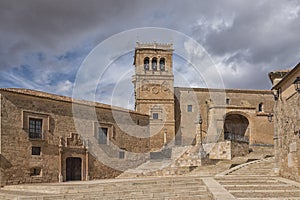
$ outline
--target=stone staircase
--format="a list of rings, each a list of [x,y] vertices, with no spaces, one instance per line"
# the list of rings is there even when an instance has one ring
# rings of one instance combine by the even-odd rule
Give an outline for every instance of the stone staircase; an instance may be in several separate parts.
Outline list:
[[[249,200],[277,200],[300,199],[300,187],[299,183],[289,181],[285,179],[282,179],[278,177],[258,176],[235,176],[229,175],[231,176],[219,177],[214,179],[221,185],[235,198],[232,199]]]
[[[278,177],[273,171],[274,163],[274,157],[269,157],[259,160],[250,161],[232,168],[215,176],[215,180],[233,197],[230,199],[251,200],[289,200],[300,199],[300,183],[295,182],[290,180]]]
[[[132,179],[115,179],[94,181],[82,182],[70,182],[58,184],[23,185],[6,186],[6,187],[0,190],[0,199],[40,200],[53,199],[59,200],[62,199],[137,199],[168,199],[172,200],[181,199],[207,200],[211,199],[206,186],[200,177],[157,177],[156,178]]]
[[[89,181],[40,184],[24,185],[16,185],[6,186],[0,189],[0,199],[9,200],[9,199],[36,200],[57,199],[55,200],[68,199],[152,199],[156,200],[161,199],[168,199],[177,200],[181,199],[216,200],[296,200],[300,200],[300,183],[276,176],[273,172],[274,162],[274,157],[265,155],[250,155],[246,157],[236,157],[232,160],[219,161],[218,164],[201,166],[195,169],[191,172],[186,172],[179,176],[175,174],[168,176],[165,174],[160,174],[157,172],[170,172],[171,160],[180,157],[181,152],[186,152],[186,148],[181,147],[181,149],[174,149],[173,159],[149,161],[137,167],[135,172],[142,172],[146,170],[155,171],[155,175],[150,177],[144,176],[134,176],[134,178],[124,178]]]
[[[218,176],[231,175],[235,175],[248,176],[246,175],[255,176],[276,176],[273,169],[274,165],[274,157],[266,157],[268,158],[258,159],[251,159],[245,160],[245,162],[238,164],[231,164],[230,168],[216,175],[218,178]]]
[[[177,160],[183,156],[191,147],[192,146],[176,146],[168,148],[171,150],[171,154],[170,158],[166,158],[155,156],[158,158],[154,159],[151,159],[145,162],[139,166],[133,169],[129,169],[127,170],[118,177],[116,178],[131,178],[135,177],[156,176],[163,176],[176,175],[180,175],[185,174],[191,171],[191,168],[187,166],[181,167],[177,165]]]

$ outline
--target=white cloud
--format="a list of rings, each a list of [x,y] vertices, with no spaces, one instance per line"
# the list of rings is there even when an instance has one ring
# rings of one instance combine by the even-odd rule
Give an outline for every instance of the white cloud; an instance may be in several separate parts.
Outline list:
[[[58,94],[68,94],[68,96],[72,93],[73,83],[68,80],[61,82],[58,83],[56,87],[55,87]]]

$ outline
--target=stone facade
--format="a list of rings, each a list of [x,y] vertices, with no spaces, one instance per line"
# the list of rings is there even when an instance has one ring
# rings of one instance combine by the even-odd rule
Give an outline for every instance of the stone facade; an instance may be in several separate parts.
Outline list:
[[[272,89],[276,100],[274,108],[275,113],[274,115],[275,131],[274,135],[275,151],[275,160],[276,164],[275,169],[281,176],[291,179],[295,180],[300,181],[300,147],[299,149],[300,141],[300,114],[299,110],[300,104],[300,94],[296,91],[293,83],[296,78],[300,76],[300,63],[295,68],[290,71],[283,71],[271,72],[269,75],[271,80],[274,85]]]
[[[70,98],[58,96],[36,91],[17,89],[1,89],[1,156],[1,184],[12,184],[42,182],[55,182],[67,180],[66,162],[67,158],[80,158],[79,171],[80,180],[107,178],[115,177],[121,173],[121,169],[116,167],[116,165],[128,164],[126,159],[130,159],[130,153],[135,154],[145,153],[149,151],[149,137],[138,137],[138,135],[145,135],[149,134],[147,125],[149,122],[149,117],[145,115],[123,109],[97,103],[93,105],[89,102],[85,102],[81,101],[75,102]],[[30,137],[31,132],[30,119],[37,119],[42,121],[42,126],[41,137]],[[100,139],[98,133],[99,128],[108,128],[107,137],[103,143],[99,144]],[[121,129],[133,123],[138,123],[145,126],[140,129],[131,129],[130,133]],[[118,158],[118,153],[126,150],[123,160]],[[72,109],[72,104],[77,106],[76,114],[76,118]],[[113,114],[121,118],[117,124]],[[115,152],[117,156],[110,155]],[[96,114],[96,120],[92,115]],[[41,152],[34,152],[34,149]]]
[[[247,153],[249,145],[256,146],[273,145],[273,122],[268,122],[268,115],[272,113],[273,103],[273,97],[271,91],[192,88],[174,88],[174,78],[172,64],[173,46],[169,44],[145,44],[137,43],[134,59],[135,73],[132,79],[135,91],[135,111],[93,102],[84,101],[37,91],[22,89],[0,89],[0,179],[0,185],[26,183],[49,182],[59,182],[71,180],[89,180],[115,177],[127,169],[136,167],[150,158],[150,151],[158,153],[164,150],[168,152],[175,145],[187,146],[194,145],[197,133],[197,141],[203,143],[206,153],[211,153],[211,158],[218,159],[227,159]],[[186,152],[180,162],[187,163],[191,156],[198,155],[197,152]],[[201,147],[196,145],[195,148],[186,148],[198,151]],[[192,163],[197,164],[197,159],[192,158]],[[294,144],[290,146],[292,150],[297,149]]]
[[[203,120],[202,128],[203,136],[205,138],[205,143],[223,141],[227,139],[235,141],[247,142],[251,145],[273,145],[273,122],[268,122],[268,117],[269,113],[273,113],[273,107],[274,103],[273,96],[271,91],[227,89],[223,90],[218,89],[186,88],[175,88],[176,104],[175,102],[176,130],[176,144],[190,144],[194,138],[197,126],[196,122],[200,112]],[[220,96],[220,98],[211,99],[215,96]]]

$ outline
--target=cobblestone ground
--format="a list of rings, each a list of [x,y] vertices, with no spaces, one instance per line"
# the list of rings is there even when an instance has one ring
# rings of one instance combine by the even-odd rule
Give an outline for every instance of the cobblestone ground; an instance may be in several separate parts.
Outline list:
[[[289,200],[300,199],[300,183],[281,178],[272,173],[274,157],[264,158],[264,159],[245,162],[233,167],[232,162],[224,161],[212,166],[204,166],[199,168],[188,174],[180,176],[164,177],[125,178],[105,180],[78,182],[71,182],[51,184],[27,185],[8,186],[0,189],[0,199],[34,199],[38,200],[43,199],[140,199],[192,199],[207,200],[211,199],[226,200],[230,199],[251,200],[276,200],[274,199]]]

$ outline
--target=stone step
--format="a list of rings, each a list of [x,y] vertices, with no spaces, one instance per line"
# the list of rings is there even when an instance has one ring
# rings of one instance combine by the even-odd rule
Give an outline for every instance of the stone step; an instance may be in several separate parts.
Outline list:
[[[223,185],[225,189],[230,190],[243,190],[247,189],[252,190],[272,190],[285,189],[283,190],[292,189],[300,189],[297,187],[284,184],[269,185],[267,184],[261,184],[259,185]]]
[[[154,185],[156,184],[138,185],[125,185],[122,187],[118,186],[110,185],[103,187],[74,187],[62,188],[58,187],[38,188],[40,187],[32,188],[14,188],[4,189],[0,190],[1,191],[20,191],[24,192],[41,193],[53,194],[62,193],[76,193],[93,192],[95,191],[105,193],[115,192],[116,189],[125,193],[125,192],[129,192],[137,190],[146,190],[150,192],[156,192],[171,191],[169,192],[175,191],[179,191],[183,188],[187,191],[197,190],[200,191],[205,191],[206,187],[202,185],[199,185],[199,183],[183,183],[181,184],[160,184]]]
[[[255,198],[259,198],[257,199],[266,198],[271,198],[275,199],[280,198],[300,198],[300,191],[294,192],[292,190],[290,191],[283,191],[285,190],[280,191],[267,190],[264,192],[259,191],[255,192],[251,191],[247,192],[230,192],[237,198],[250,198],[248,197]]]
[[[249,198],[245,197],[247,198],[236,198],[239,200],[300,200],[300,197],[280,197],[272,198],[274,197],[259,198]]]
[[[235,179],[237,180],[218,180],[219,183],[225,186],[228,185],[251,185],[249,184],[256,185],[262,184],[267,185],[265,184],[272,185],[280,183],[276,180],[239,180]]]
[[[189,177],[173,177],[155,178],[133,179],[120,179],[84,182],[70,182],[57,184],[22,185],[7,186],[0,190],[0,199],[43,199],[122,199],[196,199],[209,199],[207,188],[204,184],[201,178],[191,176]]]
[[[122,191],[106,193],[98,192],[93,192],[70,194],[59,194],[37,195],[33,195],[27,196],[30,199],[37,199],[35,198],[44,199],[61,199],[59,198],[66,199],[88,199],[93,198],[100,197],[103,199],[132,199],[133,197],[137,199],[151,199],[156,198],[160,199],[165,198],[163,199],[174,197],[188,198],[189,197],[203,197],[203,199],[205,199],[204,197],[208,197],[207,191],[205,190],[200,190],[196,188],[192,190],[187,190],[187,188],[181,188],[183,189],[178,189],[170,191],[162,189],[161,191],[153,191],[149,190],[141,191],[137,190],[127,191]],[[20,196],[27,197],[22,193],[19,192],[12,195],[6,199],[12,199],[12,197],[16,197],[16,195]]]

